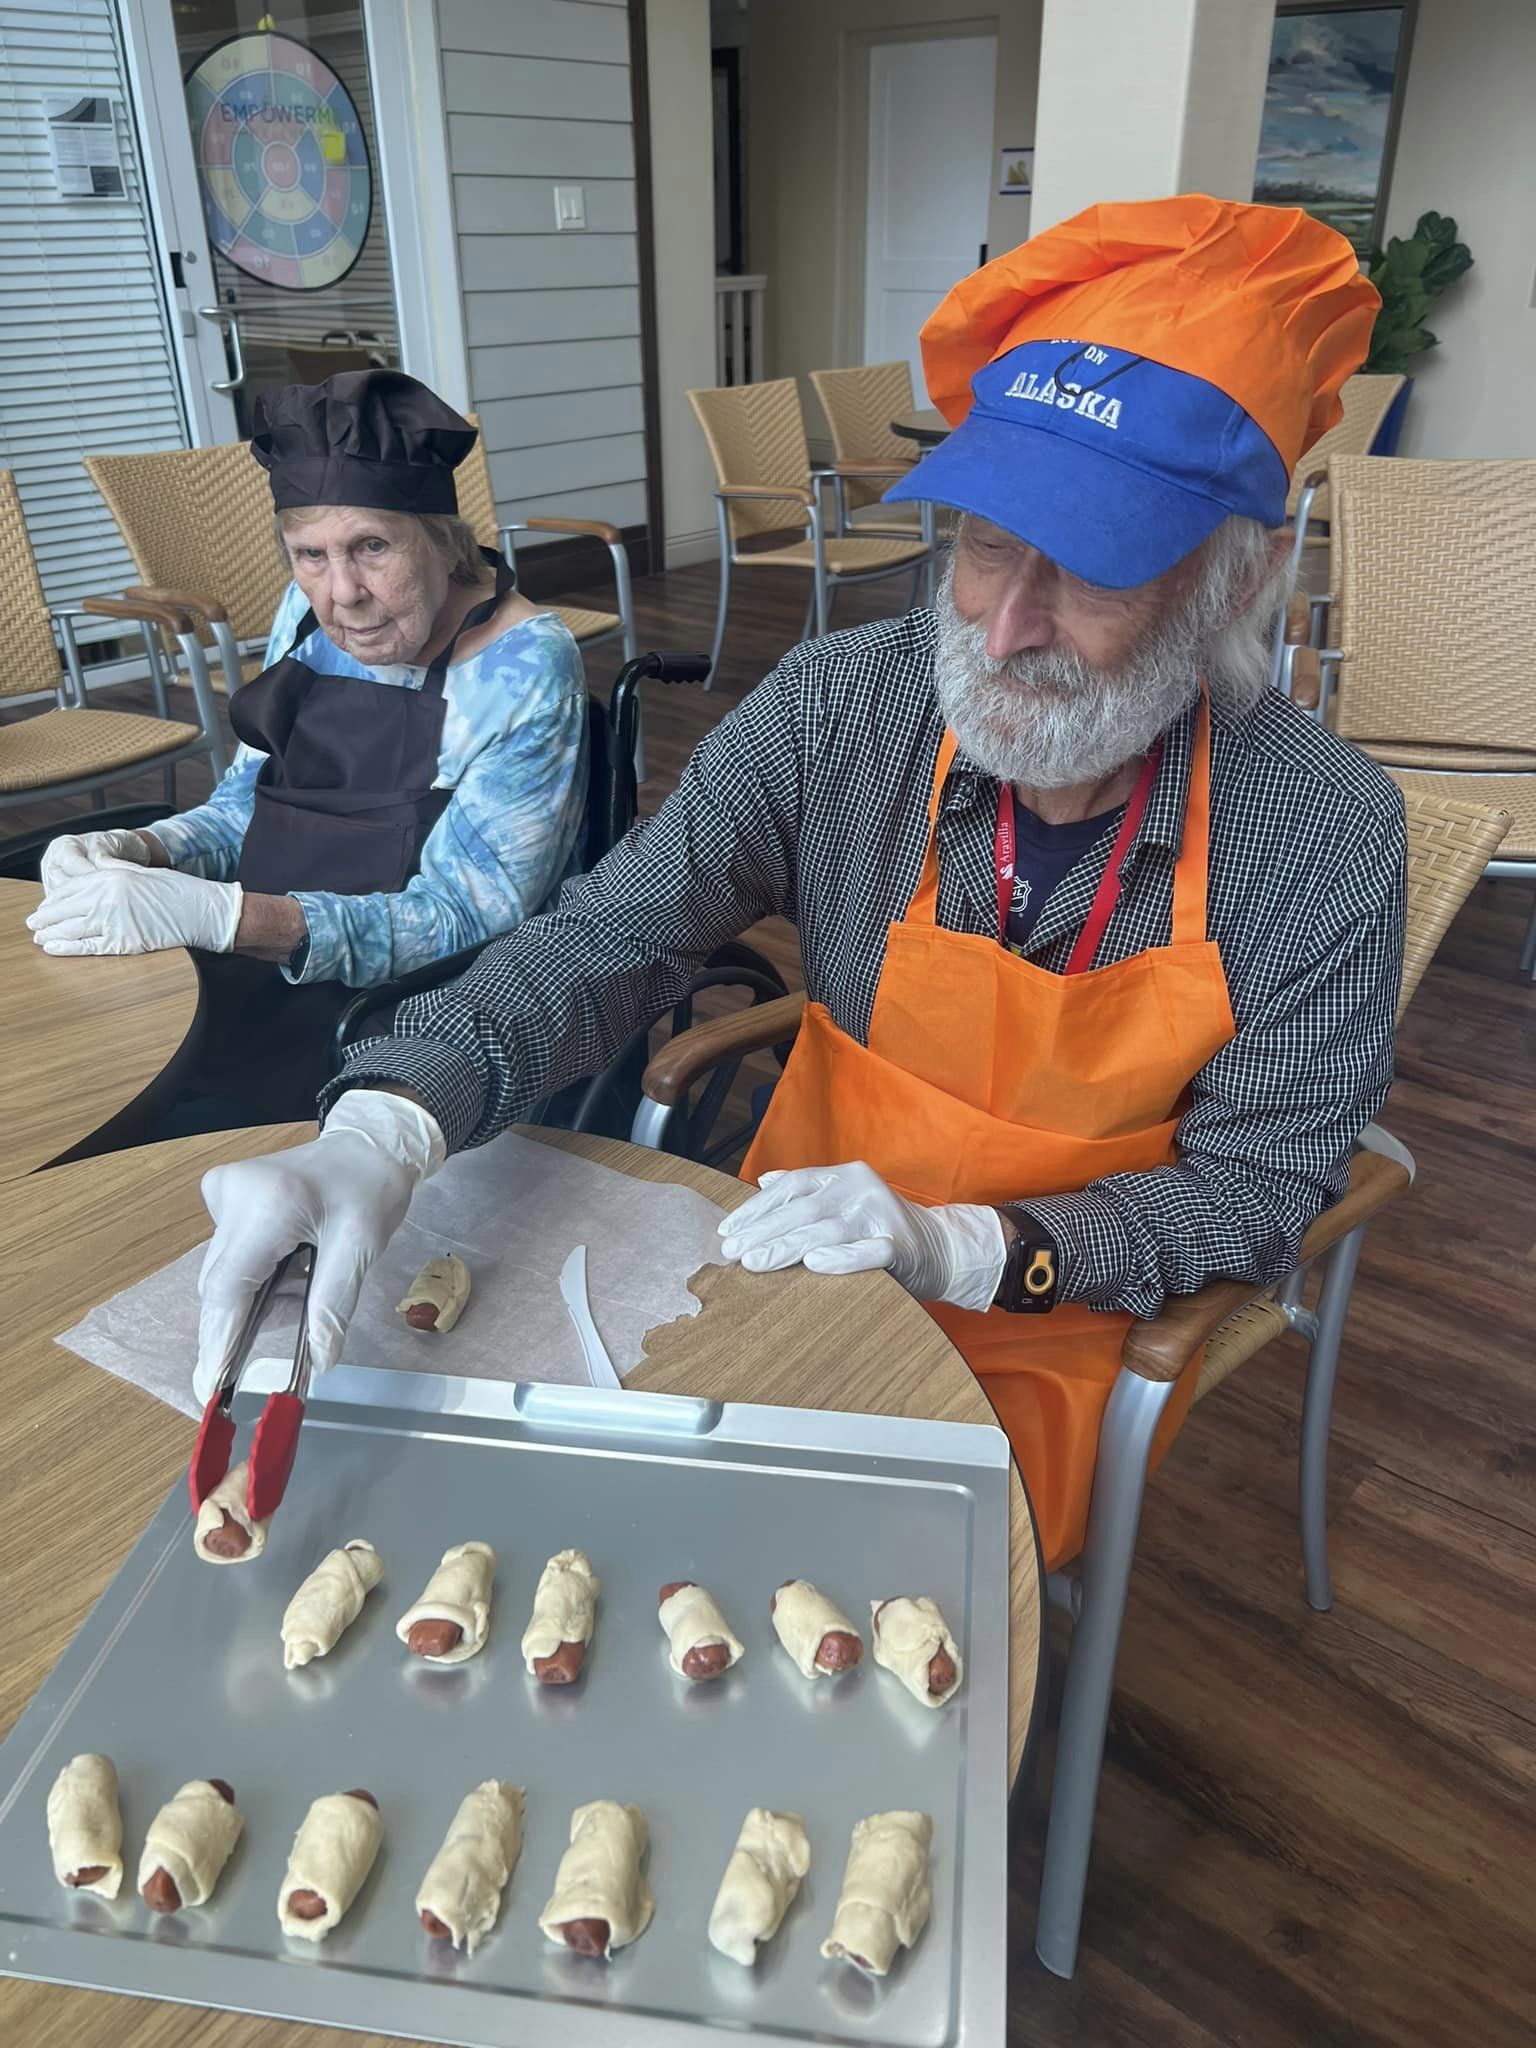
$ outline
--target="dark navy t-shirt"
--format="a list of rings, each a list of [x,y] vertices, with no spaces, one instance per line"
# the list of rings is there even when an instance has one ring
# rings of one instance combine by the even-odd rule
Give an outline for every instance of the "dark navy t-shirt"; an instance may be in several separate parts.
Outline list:
[[[1015,798],[1013,803],[1015,836],[1015,874],[1012,903],[1007,921],[1007,941],[1012,950],[1024,952],[1040,912],[1052,891],[1071,868],[1121,814],[1124,808],[1082,820],[1052,826],[1043,822]]]

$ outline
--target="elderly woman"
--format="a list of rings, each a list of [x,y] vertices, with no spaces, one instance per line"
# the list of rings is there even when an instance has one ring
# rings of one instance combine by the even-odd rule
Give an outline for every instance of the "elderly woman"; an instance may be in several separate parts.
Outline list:
[[[180,1094],[251,1121],[308,1117],[327,1071],[331,1027],[350,990],[396,977],[511,929],[549,900],[575,865],[586,788],[586,694],[580,655],[564,626],[517,595],[506,563],[479,547],[458,514],[452,472],[474,443],[474,428],[417,381],[397,372],[363,371],[259,401],[253,455],[270,473],[278,529],[294,578],[274,620],[264,672],[230,699],[230,719],[241,747],[209,802],[142,832],[104,832],[55,840],[43,860],[44,902],[28,921],[50,954],[125,954],[184,945],[198,950],[204,998],[197,1032],[180,1065]]]

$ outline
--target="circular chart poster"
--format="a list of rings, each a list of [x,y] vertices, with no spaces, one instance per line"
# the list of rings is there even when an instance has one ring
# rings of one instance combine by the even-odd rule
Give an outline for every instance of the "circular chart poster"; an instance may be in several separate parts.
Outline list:
[[[185,89],[207,230],[215,249],[247,274],[279,288],[304,292],[322,289],[344,277],[356,263],[366,240],[371,212],[372,178],[366,142],[354,102],[340,78],[313,50],[285,35],[261,32],[237,35],[216,46],[188,73]]]

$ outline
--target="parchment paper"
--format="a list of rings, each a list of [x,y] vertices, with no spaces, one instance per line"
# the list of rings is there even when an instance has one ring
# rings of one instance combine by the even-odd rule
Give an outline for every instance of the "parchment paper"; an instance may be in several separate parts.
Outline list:
[[[587,1383],[586,1363],[559,1291],[559,1271],[574,1245],[588,1246],[588,1286],[594,1320],[621,1376],[639,1363],[646,1332],[700,1308],[685,1283],[703,1264],[719,1263],[718,1208],[690,1188],[645,1182],[509,1132],[489,1145],[456,1156],[417,1193],[404,1224],[365,1282],[342,1358],[351,1365],[444,1372],[479,1378]],[[197,1283],[205,1248],[201,1246],[100,1305],[55,1341],[193,1417],[200,1412],[192,1393],[198,1322]],[[452,1250],[470,1266],[472,1299],[454,1329],[440,1336],[410,1330],[393,1310],[426,1260]],[[253,1356],[291,1352],[298,1319],[297,1295],[274,1300]]]

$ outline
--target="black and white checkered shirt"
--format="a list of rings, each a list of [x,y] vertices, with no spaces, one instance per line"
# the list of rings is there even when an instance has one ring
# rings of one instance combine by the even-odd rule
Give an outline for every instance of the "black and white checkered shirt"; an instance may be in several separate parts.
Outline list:
[[[451,1150],[488,1141],[552,1089],[600,1070],[635,1028],[665,1012],[712,951],[762,917],[779,912],[798,925],[806,986],[846,1033],[865,1042],[889,924],[901,917],[919,876],[941,720],[931,683],[935,617],[924,610],[797,647],[697,748],[675,793],[590,875],[568,884],[556,908],[491,945],[462,980],[401,1006],[395,1035],[359,1045],[335,1088],[381,1079],[410,1085],[441,1123]],[[1403,940],[1405,837],[1402,797],[1375,764],[1271,693],[1247,716],[1213,714],[1209,932],[1219,947],[1238,1031],[1195,1078],[1174,1167],[1112,1176],[1028,1205],[1060,1246],[1061,1297],[1153,1316],[1167,1294],[1191,1293],[1216,1274],[1266,1281],[1291,1269],[1307,1224],[1343,1190],[1352,1142],[1387,1094]],[[1173,727],[1096,961],[1102,965],[1167,943],[1195,720],[1192,708]],[[998,785],[960,757],[947,780],[938,826],[941,926],[996,935],[995,828]],[[1113,825],[1053,889],[1030,936],[1028,958],[1061,972],[1109,857]]]

